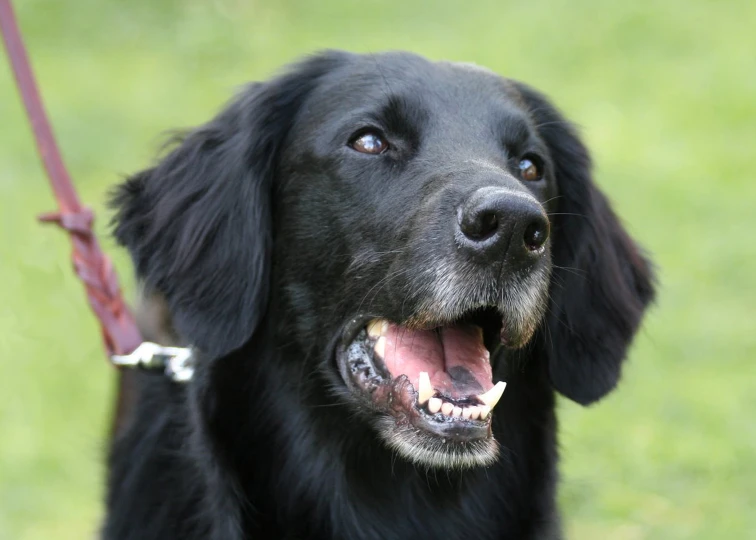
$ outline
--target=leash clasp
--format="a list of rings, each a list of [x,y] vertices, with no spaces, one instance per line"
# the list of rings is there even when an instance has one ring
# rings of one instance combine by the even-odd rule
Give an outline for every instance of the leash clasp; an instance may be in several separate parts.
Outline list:
[[[175,382],[185,383],[192,379],[194,372],[194,360],[191,348],[161,346],[152,342],[142,342],[132,353],[125,355],[111,355],[111,361],[116,367],[135,368],[150,370],[163,370],[166,376]]]

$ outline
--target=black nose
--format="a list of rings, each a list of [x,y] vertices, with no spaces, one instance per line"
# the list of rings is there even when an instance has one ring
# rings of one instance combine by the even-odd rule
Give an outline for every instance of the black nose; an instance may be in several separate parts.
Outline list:
[[[542,248],[549,237],[549,223],[540,204],[532,197],[526,194],[506,189],[493,187],[486,187],[476,190],[458,209],[458,223],[461,243],[470,251],[489,260],[500,260],[505,257],[519,259],[530,259],[543,253]]]

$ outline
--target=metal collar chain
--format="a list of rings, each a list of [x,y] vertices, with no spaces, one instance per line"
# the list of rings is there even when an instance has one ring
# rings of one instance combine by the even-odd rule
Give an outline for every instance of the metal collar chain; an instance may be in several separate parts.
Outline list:
[[[175,347],[169,347],[150,342],[142,342],[131,354],[123,355],[111,355],[111,361],[116,367],[139,368],[149,370],[163,370],[166,376],[175,382],[185,383],[192,379],[194,372],[194,359],[191,348]]]

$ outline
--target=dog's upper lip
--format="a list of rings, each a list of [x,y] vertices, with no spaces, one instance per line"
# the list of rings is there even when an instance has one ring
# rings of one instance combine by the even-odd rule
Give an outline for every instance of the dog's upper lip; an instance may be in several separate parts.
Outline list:
[[[358,334],[364,329],[369,322],[376,317],[365,314],[359,314],[361,315],[354,316],[345,326],[342,332],[341,347],[345,349],[356,339]]]

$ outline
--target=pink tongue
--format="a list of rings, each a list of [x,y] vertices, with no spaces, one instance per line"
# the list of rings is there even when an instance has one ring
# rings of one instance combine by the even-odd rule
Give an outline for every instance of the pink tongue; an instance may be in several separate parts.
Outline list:
[[[493,387],[489,354],[483,343],[480,329],[472,325],[464,325],[443,328],[440,332],[432,330],[424,331],[412,331],[400,326],[390,324],[385,337],[384,363],[393,377],[405,374],[417,390],[420,372],[428,372],[433,388],[443,395],[457,399],[482,393]]]

